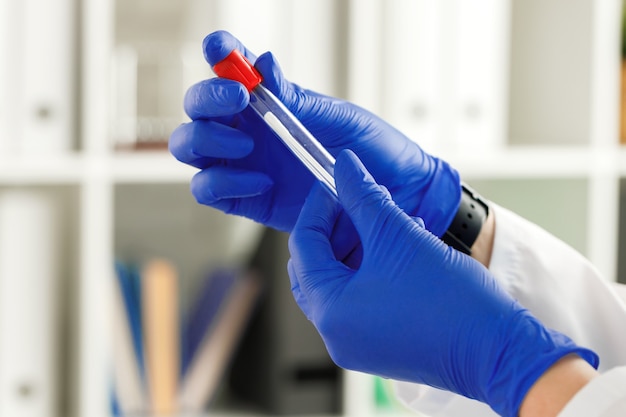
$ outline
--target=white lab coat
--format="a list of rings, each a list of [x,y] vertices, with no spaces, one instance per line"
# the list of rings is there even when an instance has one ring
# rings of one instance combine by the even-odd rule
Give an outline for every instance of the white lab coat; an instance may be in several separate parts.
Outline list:
[[[511,212],[494,204],[492,208],[496,221],[494,248],[489,269],[506,289],[547,326],[566,334],[578,344],[594,350],[600,357],[600,371],[603,375],[595,379],[579,393],[561,413],[561,417],[626,417],[626,329],[626,304],[619,298],[614,289],[584,257],[567,245],[539,227]],[[432,417],[486,417],[497,415],[487,405],[458,395],[422,385],[398,382],[396,386],[397,395],[408,407]]]

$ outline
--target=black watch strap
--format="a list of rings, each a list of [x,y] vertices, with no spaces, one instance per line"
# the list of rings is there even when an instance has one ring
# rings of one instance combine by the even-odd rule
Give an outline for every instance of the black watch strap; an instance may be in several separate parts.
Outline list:
[[[461,184],[462,188],[461,201],[457,212],[450,226],[442,238],[443,241],[452,247],[471,256],[471,248],[476,240],[487,217],[489,212],[488,202],[466,184]]]

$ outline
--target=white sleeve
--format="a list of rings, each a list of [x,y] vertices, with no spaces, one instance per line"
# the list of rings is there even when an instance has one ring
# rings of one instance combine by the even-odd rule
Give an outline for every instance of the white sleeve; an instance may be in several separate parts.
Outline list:
[[[569,402],[561,412],[558,417],[622,417],[626,416],[626,367],[620,367],[609,371],[598,377],[593,380],[577,393]]]
[[[578,344],[591,349],[600,355],[600,371],[626,364],[626,304],[618,297],[613,288],[585,258],[569,246],[541,228],[506,209],[492,203],[491,207],[497,221],[490,270],[503,287],[547,326],[568,335]],[[432,417],[483,417],[496,415],[487,405],[460,396],[422,385],[398,382],[395,387],[399,399],[409,407]]]

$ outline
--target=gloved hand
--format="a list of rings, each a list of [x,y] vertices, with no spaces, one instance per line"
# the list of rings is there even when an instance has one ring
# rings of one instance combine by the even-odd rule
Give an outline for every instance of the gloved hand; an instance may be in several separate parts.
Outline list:
[[[181,161],[201,169],[191,182],[192,193],[199,202],[229,213],[241,215],[282,231],[291,231],[314,178],[274,135],[248,105],[250,96],[242,84],[225,79],[213,78],[191,86],[185,97],[185,110],[193,122],[182,125],[172,133],[169,144],[170,152]],[[263,84],[277,96],[333,155],[346,148],[352,149],[367,165],[376,179],[387,187],[400,207],[409,213],[423,218],[428,229],[440,237],[446,231],[457,210],[460,199],[460,181],[457,172],[443,161],[425,153],[419,146],[381,119],[353,104],[306,90],[286,80],[272,54],[266,53],[257,58],[228,32],[220,31],[208,35],[203,42],[205,58],[212,65],[220,61],[235,48],[242,52],[255,66],[264,77]],[[351,240],[345,233],[343,239]]]
[[[576,353],[596,367],[599,359],[593,352],[577,346],[566,336],[546,328],[502,289],[487,269],[470,257],[450,248],[396,206],[386,191],[376,183],[353,153],[344,150],[337,158],[335,173],[339,201],[320,184],[313,189],[290,236],[289,245],[292,257],[288,265],[293,294],[298,304],[320,333],[332,358],[341,367],[405,381],[427,384],[485,402],[501,415],[514,417],[526,393],[539,376],[557,360],[570,353]],[[338,214],[346,210],[360,236],[364,251],[361,266],[355,270],[337,260],[329,242]]]

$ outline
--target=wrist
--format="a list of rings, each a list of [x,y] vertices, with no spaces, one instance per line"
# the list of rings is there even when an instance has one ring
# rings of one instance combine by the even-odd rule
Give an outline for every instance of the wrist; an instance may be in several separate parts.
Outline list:
[[[471,256],[489,269],[493,249],[495,234],[495,214],[493,210],[490,210],[476,240],[471,248]]]
[[[550,367],[532,386],[523,400],[519,412],[519,417],[533,416],[538,417],[549,417],[556,416],[577,393],[594,378],[600,374],[587,362],[576,354],[571,354],[562,358]]]

